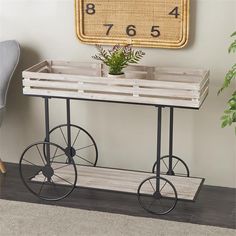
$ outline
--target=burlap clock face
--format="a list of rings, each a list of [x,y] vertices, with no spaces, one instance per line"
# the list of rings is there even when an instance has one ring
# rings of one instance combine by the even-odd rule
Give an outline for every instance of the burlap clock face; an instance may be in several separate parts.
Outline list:
[[[146,47],[180,48],[186,45],[188,40],[189,18],[189,0],[108,0],[76,0],[76,24],[77,36],[82,42],[92,44],[118,44],[131,43],[135,46]]]

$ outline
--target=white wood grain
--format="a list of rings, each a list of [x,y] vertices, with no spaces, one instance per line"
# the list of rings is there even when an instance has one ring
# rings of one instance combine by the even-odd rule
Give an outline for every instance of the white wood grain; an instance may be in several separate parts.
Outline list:
[[[77,187],[83,187],[101,189],[117,191],[132,193],[137,193],[138,188],[141,182],[145,179],[155,175],[152,173],[131,171],[97,167],[77,166],[78,176]],[[171,176],[161,175],[170,181],[174,185],[176,189],[178,194],[178,198],[183,199],[189,200],[193,200],[201,184],[202,180],[201,178],[181,177],[175,176]],[[59,167],[64,167],[54,171],[55,173],[70,182],[73,182],[73,174],[72,170],[68,165],[62,164],[54,163],[52,168],[56,169]],[[163,196],[171,196],[172,192],[171,188],[167,185],[162,191]],[[148,185],[144,185],[142,192],[148,194],[153,194],[153,189]],[[41,182],[45,179],[41,172],[31,180]],[[54,183],[59,184],[65,184],[64,182],[54,176],[53,179]],[[165,184],[162,180],[160,183],[161,187]],[[155,179],[152,179],[153,185],[155,187]]]
[[[186,100],[173,98],[171,99],[162,98],[142,97],[139,96],[138,99],[134,96],[107,94],[91,93],[79,93],[71,91],[60,90],[56,90],[50,89],[51,90],[43,89],[38,89],[26,87],[22,89],[25,95],[48,96],[57,97],[62,97],[76,98],[90,100],[110,101],[123,102],[132,103],[147,104],[160,105],[173,106],[195,108],[199,108],[199,101],[198,99],[194,100]]]
[[[130,86],[126,86],[111,85],[109,86],[101,84],[94,84],[82,82],[55,81],[49,82],[51,81],[27,80],[23,80],[23,86],[28,87],[48,88],[61,89],[65,89],[78,90],[86,92],[97,92],[101,93],[102,92],[111,93],[126,94],[147,95],[155,97],[171,97],[191,99],[195,98],[199,99],[199,95],[200,94],[195,91],[183,90],[176,90],[174,89],[166,91],[165,89],[151,88],[147,88],[139,87],[138,85]]]
[[[204,100],[208,93],[209,81],[209,73],[207,70],[195,69],[168,68],[141,66],[130,66],[126,70],[144,71],[148,72],[148,79],[118,79],[103,77],[107,72],[104,65],[96,63],[89,63],[62,61],[44,61],[23,72],[23,93],[29,95],[68,97],[81,99],[126,102],[146,104],[176,106],[198,108]],[[47,71],[45,68],[49,68]]]
[[[49,64],[48,63],[47,61],[43,61],[39,63],[38,63],[35,65],[25,70],[25,71],[29,71],[33,72],[36,71],[41,68]]]

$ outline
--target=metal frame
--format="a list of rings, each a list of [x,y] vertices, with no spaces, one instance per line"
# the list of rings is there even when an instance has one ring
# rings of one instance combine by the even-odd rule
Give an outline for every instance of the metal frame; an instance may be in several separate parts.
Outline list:
[[[173,125],[174,115],[174,111],[173,107],[170,107],[170,117],[169,132],[169,169],[167,173],[167,174],[172,175],[173,175],[173,167],[172,165],[173,161],[172,163],[173,157]]]
[[[174,209],[178,199],[177,196],[177,192],[173,184],[168,180],[160,176],[161,174],[160,162],[162,157],[161,156],[162,123],[162,110],[167,106],[159,105],[154,105],[157,110],[157,130],[156,157],[157,170],[155,174],[152,178],[156,178],[156,182],[155,191],[152,197],[155,199],[162,199],[166,197],[162,197],[161,192],[160,180],[163,180],[170,184],[175,194],[173,201],[174,203],[172,207],[166,211],[162,212],[157,212],[151,211],[147,209],[146,210],[154,214],[163,215],[168,213]],[[49,103],[49,99],[57,97],[51,97],[47,96],[43,97],[44,101],[45,109],[45,132],[46,136],[45,141],[45,156],[46,162],[50,167],[50,126]],[[173,131],[174,111],[174,107],[170,107],[170,113],[169,136],[169,168],[167,174],[172,175],[174,174],[173,169],[173,158],[176,156],[173,156]],[[71,124],[70,98],[66,98],[66,113],[67,120],[66,124],[67,128],[67,134],[68,150],[70,150],[66,155],[68,156],[68,162],[74,164],[71,151]],[[140,183],[137,194],[138,194],[138,198],[141,205],[144,209],[143,205],[140,199],[140,194],[139,192],[142,186],[146,181],[150,181],[150,177]],[[77,171],[75,174],[77,179]],[[48,180],[50,182],[50,176]],[[139,105],[144,105],[143,103]],[[60,200],[59,198],[55,200]],[[68,196],[69,194],[65,195]],[[79,100],[81,99],[76,99]],[[22,172],[21,175],[22,177]]]
[[[157,165],[156,176],[158,180],[156,182],[156,195],[159,196],[160,194],[159,189],[160,191],[160,178],[159,180],[160,174],[160,166],[161,150],[161,145],[162,125],[162,106],[158,107],[157,125],[157,142],[156,159]]]
[[[69,161],[70,161],[72,156],[71,149],[71,125],[70,110],[70,99],[66,99],[66,103],[67,117],[67,140],[68,144],[69,156]]]
[[[46,137],[45,141],[49,143],[50,141],[49,132],[50,128],[49,121],[49,103],[48,98],[45,98],[45,131]],[[48,145],[46,145],[46,156],[45,156],[47,164],[49,165],[50,163],[50,146]]]
[[[173,164],[173,159],[177,159],[177,161],[182,163],[186,170],[186,176],[188,177],[190,176],[190,172],[188,167],[186,163],[180,158],[174,155],[173,154],[173,143],[174,136],[173,138],[174,130],[174,107],[168,107],[170,108],[169,119],[169,154],[164,156],[160,157],[160,161],[161,160],[165,158],[168,158],[168,169],[166,173],[168,175],[175,175]],[[156,161],[153,166],[152,171],[154,173],[155,173],[155,169],[159,167],[156,166],[160,165],[159,161]],[[159,171],[161,170],[156,170]]]

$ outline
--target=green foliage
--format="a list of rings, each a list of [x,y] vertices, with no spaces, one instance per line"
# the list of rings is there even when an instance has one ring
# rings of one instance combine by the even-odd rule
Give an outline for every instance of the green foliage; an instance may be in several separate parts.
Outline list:
[[[104,50],[102,46],[98,45],[96,45],[98,52],[99,53],[91,58],[102,61],[105,64],[109,67],[109,74],[116,75],[122,74],[122,70],[130,64],[137,64],[145,54],[145,53],[140,50],[136,51],[132,49],[131,45],[119,46],[121,45],[116,45],[110,50]]]
[[[232,67],[227,73],[224,80],[223,84],[221,88],[218,92],[219,95],[224,89],[228,88],[232,81],[232,80],[236,78],[236,65],[235,63]]]
[[[233,52],[234,54],[236,50],[236,38],[231,44],[228,50],[229,53]],[[236,36],[236,32],[234,32],[231,36],[231,37],[235,37]]]
[[[228,106],[227,110],[224,111],[224,114],[221,119],[222,121],[222,128],[227,127],[225,126],[230,126],[234,123],[236,123],[236,91],[234,91],[227,104]],[[232,82],[236,77],[236,64],[234,64],[231,69],[230,69],[226,75],[222,86],[218,93],[219,94],[225,89],[229,87]],[[229,53],[235,53],[236,51],[236,40],[234,40],[231,44],[228,50]],[[231,36],[231,37],[235,37],[236,36],[236,32],[234,32]],[[236,126],[235,128],[235,135],[236,133]]]

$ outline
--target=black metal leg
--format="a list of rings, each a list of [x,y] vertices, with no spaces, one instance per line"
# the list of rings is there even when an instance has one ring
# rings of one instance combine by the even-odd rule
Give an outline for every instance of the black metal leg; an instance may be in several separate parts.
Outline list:
[[[167,174],[170,175],[174,175],[173,166],[173,128],[174,112],[174,108],[172,107],[170,107],[170,115],[169,132],[169,168]]]
[[[70,150],[71,146],[71,125],[70,110],[70,99],[68,99],[66,100],[67,114],[67,135],[68,147]]]
[[[46,137],[45,141],[48,142],[50,142],[49,131],[50,130],[49,123],[49,100],[46,96],[45,101],[45,129]],[[46,161],[47,165],[50,165],[50,145],[46,145]]]
[[[189,177],[190,175],[189,169],[186,163],[180,158],[174,155],[173,154],[173,137],[174,129],[173,131],[174,126],[173,121],[174,123],[174,107],[170,107],[170,111],[169,130],[169,154],[161,157],[160,159],[161,165],[162,163],[161,169],[161,173],[168,175],[176,175],[185,176]],[[155,173],[157,168],[159,167],[157,161],[156,161],[153,166],[152,168],[152,172]]]
[[[177,196],[177,192],[173,184],[169,180],[164,178],[165,177],[160,176],[161,170],[160,166],[161,156],[161,145],[162,123],[162,106],[157,106],[158,110],[157,123],[157,143],[156,166],[156,175],[148,178],[142,181],[137,190],[138,200],[141,206],[147,211],[154,214],[159,215],[164,215],[168,213],[174,209],[178,200]],[[168,196],[166,193],[166,189],[168,189]],[[149,189],[149,193],[146,193],[147,189]]]
[[[68,152],[67,154],[69,159],[68,161],[70,164],[71,160],[72,156],[73,156],[72,152],[71,143],[71,124],[70,109],[70,99],[66,99],[66,104],[67,120],[67,143],[68,141],[67,146],[68,144],[67,148]]]
[[[161,150],[161,134],[162,118],[162,108],[160,105],[158,108],[157,131],[157,152],[156,161],[157,165],[156,176],[156,192],[155,194],[157,198],[160,194],[159,189],[160,191],[160,166]]]

